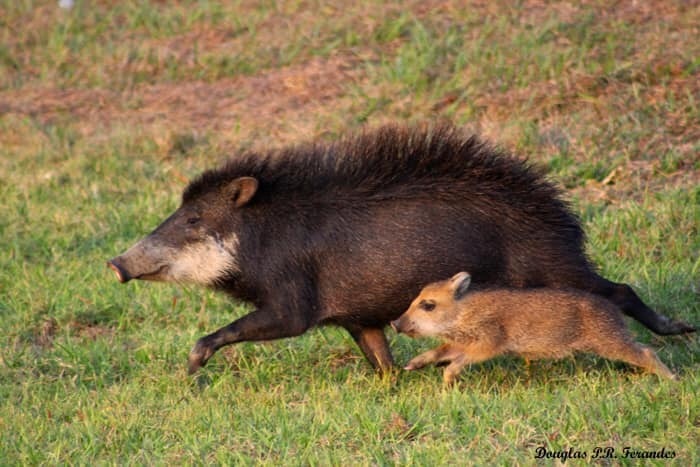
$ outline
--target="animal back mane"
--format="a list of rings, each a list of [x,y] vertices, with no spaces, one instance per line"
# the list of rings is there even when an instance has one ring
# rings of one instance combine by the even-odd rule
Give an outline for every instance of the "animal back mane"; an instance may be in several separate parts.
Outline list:
[[[183,195],[184,203],[239,177],[250,176],[259,180],[259,187],[254,199],[259,201],[355,199],[364,200],[407,198],[438,199],[453,201],[469,198],[471,203],[498,216],[504,216],[504,221],[529,223],[535,220],[568,229],[580,243],[584,239],[578,220],[562,197],[560,190],[546,178],[543,172],[525,161],[509,155],[449,124],[410,126],[389,125],[351,135],[332,142],[317,141],[264,152],[246,152],[232,158],[221,167],[204,172],[187,187]]]
[[[429,187],[440,190],[443,185],[471,187],[470,192],[478,188],[495,193],[504,190],[511,195],[513,191],[540,192],[546,197],[559,196],[558,190],[543,177],[542,173],[523,161],[504,154],[473,136],[468,136],[454,126],[441,124],[433,126],[406,127],[390,125],[352,135],[331,143],[318,141],[265,152],[246,152],[230,159],[221,167],[204,172],[189,185],[183,195],[183,201],[191,200],[238,177],[249,176],[257,178],[260,184],[259,194],[288,196],[305,194],[321,197],[325,191],[359,192],[364,195],[395,191],[399,187]]]

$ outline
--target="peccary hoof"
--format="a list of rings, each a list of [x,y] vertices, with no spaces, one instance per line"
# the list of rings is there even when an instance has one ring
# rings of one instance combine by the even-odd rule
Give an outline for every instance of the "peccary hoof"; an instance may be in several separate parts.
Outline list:
[[[188,374],[193,374],[206,364],[210,357],[214,354],[214,350],[205,342],[204,338],[200,338],[191,351],[188,358]]]
[[[678,320],[674,320],[668,319],[668,323],[662,328],[659,334],[664,335],[674,335],[692,333],[698,331],[695,327],[685,322]]]

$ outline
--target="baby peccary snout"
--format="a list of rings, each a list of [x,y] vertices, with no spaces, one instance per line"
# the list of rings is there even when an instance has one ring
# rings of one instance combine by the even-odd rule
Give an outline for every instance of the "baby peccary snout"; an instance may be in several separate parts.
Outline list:
[[[678,377],[660,361],[652,349],[635,342],[626,327],[619,309],[605,299],[579,291],[544,288],[534,289],[494,289],[479,291],[468,291],[471,277],[463,271],[448,280],[427,285],[403,315],[392,324],[398,332],[406,332],[413,336],[432,336],[444,338],[445,343],[414,358],[404,367],[408,370],[415,370],[431,363],[448,363],[443,375],[445,383],[451,384],[466,365],[484,361],[502,354],[517,354],[527,359],[560,358],[576,352],[590,352],[609,359],[622,361],[673,380]]]

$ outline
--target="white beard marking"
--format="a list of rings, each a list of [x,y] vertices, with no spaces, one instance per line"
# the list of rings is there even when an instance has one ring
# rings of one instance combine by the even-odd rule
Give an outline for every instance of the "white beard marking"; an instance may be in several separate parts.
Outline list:
[[[238,244],[238,236],[232,235],[222,241],[212,238],[186,247],[181,251],[173,252],[173,260],[170,264],[169,275],[172,281],[205,285],[212,285],[229,273],[236,270],[237,266],[235,256]]]

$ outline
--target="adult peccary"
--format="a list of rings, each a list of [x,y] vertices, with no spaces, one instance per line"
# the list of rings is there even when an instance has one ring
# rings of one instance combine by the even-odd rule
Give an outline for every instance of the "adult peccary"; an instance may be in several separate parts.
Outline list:
[[[641,367],[648,371],[670,379],[677,379],[676,375],[661,362],[651,348],[636,343],[628,332],[620,311],[613,303],[601,297],[577,290],[554,289],[545,287],[529,289],[498,288],[472,292],[469,288],[472,277],[466,272],[460,272],[448,280],[428,284],[414,300],[408,310],[391,324],[395,330],[415,337],[430,336],[443,338],[447,342],[414,358],[404,368],[412,371],[431,363],[449,363],[442,374],[445,384],[451,384],[466,365],[481,362],[506,353],[523,356],[526,360],[545,358],[561,358],[577,352],[587,352]]]
[[[644,304],[628,285],[613,283],[597,275],[583,252],[584,235],[579,223],[555,187],[527,163],[508,156],[448,125],[407,128],[388,126],[328,144],[316,143],[263,153],[246,153],[232,159],[222,167],[204,173],[184,190],[181,206],[148,236],[109,263],[122,283],[134,279],[199,283],[228,292],[232,297],[252,303],[256,310],[198,341],[189,355],[189,371],[198,370],[220,347],[240,341],[267,340],[300,335],[316,324],[336,324],[348,330],[370,362],[378,369],[388,369],[393,360],[382,328],[401,314],[424,285],[468,268],[483,286],[578,288],[606,297],[657,334],[676,334],[693,331],[691,326],[656,313]]]

